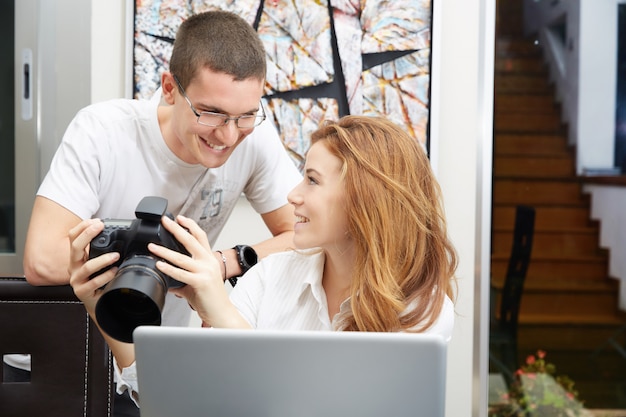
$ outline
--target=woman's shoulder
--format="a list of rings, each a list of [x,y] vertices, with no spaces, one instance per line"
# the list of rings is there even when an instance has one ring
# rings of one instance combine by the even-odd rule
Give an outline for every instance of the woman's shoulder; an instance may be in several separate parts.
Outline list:
[[[302,250],[294,249],[290,249],[280,252],[273,253],[261,260],[261,263],[275,267],[279,265],[283,265],[287,267],[309,267],[323,262],[324,258],[323,251],[318,248],[313,248],[311,249]]]
[[[455,311],[454,304],[450,298],[446,295],[444,299],[440,313],[436,321],[430,328],[426,330],[426,333],[430,333],[437,334],[441,335],[448,343],[452,337],[453,330],[455,318]]]
[[[281,292],[285,291],[289,292],[294,290],[294,288],[305,288],[302,286],[318,281],[323,269],[324,257],[322,250],[312,251],[303,251],[291,249],[281,252],[273,253],[263,258],[245,274],[241,282],[249,285],[248,289],[255,288],[278,288]]]
[[[308,277],[317,275],[320,269],[323,268],[324,260],[324,254],[321,249],[303,250],[290,249],[282,252],[273,253],[261,259],[257,265],[252,269],[257,269],[257,273],[266,279],[272,282],[278,282],[284,279],[294,280],[294,277],[300,277],[305,281],[310,280]]]

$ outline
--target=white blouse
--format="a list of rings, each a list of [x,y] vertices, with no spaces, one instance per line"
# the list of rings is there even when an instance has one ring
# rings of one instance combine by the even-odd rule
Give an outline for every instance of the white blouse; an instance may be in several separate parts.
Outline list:
[[[349,298],[343,302],[337,315],[331,319],[328,315],[328,305],[322,285],[322,276],[325,257],[322,251],[317,248],[305,251],[290,251],[269,255],[247,272],[230,294],[231,301],[253,328],[260,329],[309,330],[338,330],[341,320],[350,310]],[[454,321],[454,307],[452,301],[446,296],[441,313],[436,321],[425,333],[439,334],[448,342],[451,338]]]

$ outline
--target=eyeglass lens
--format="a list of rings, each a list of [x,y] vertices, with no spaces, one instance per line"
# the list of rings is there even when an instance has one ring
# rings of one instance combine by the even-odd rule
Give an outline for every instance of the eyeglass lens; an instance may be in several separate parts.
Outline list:
[[[215,127],[224,125],[230,120],[234,120],[238,128],[251,128],[259,125],[263,121],[265,117],[262,115],[251,116],[253,115],[245,116],[241,116],[236,118],[232,118],[222,114],[206,112],[201,112],[198,117],[198,123],[209,126],[215,126]]]

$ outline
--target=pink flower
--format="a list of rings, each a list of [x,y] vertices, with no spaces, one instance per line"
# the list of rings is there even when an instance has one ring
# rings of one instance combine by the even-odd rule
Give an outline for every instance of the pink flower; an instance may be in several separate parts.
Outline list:
[[[546,354],[546,352],[542,350],[538,350],[537,352],[537,356],[541,359],[545,358]]]
[[[526,376],[530,379],[536,379],[536,373],[528,373]]]
[[[531,365],[535,363],[535,357],[533,355],[529,355],[526,360],[526,363],[529,365]]]

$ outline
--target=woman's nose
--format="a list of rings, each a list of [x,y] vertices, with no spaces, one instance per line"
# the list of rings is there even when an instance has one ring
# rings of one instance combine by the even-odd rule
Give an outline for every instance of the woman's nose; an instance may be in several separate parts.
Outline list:
[[[290,191],[287,197],[288,202],[294,206],[300,204],[302,199],[301,198],[299,193],[298,192],[299,185]]]

